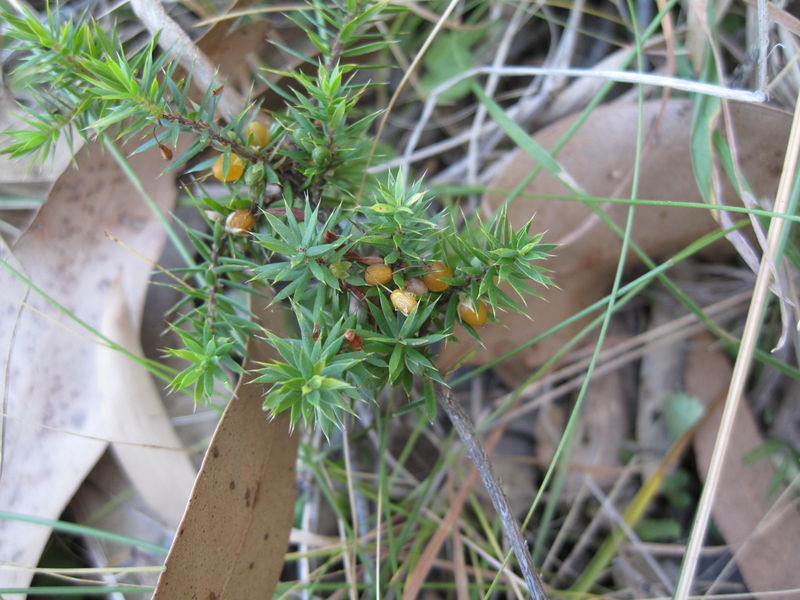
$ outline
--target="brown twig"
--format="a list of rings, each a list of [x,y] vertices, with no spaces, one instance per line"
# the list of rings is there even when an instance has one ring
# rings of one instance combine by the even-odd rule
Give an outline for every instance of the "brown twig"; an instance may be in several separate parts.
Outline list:
[[[230,146],[231,150],[240,157],[253,162],[265,162],[266,156],[234,140],[232,140],[222,135],[208,122],[189,118],[177,113],[160,113],[158,118],[165,121],[174,122],[200,135],[205,135],[222,149],[226,146]]]
[[[438,386],[437,396],[440,404],[447,414],[466,449],[469,456],[479,474],[495,510],[500,518],[504,531],[516,557],[532,598],[536,600],[548,600],[543,585],[533,563],[531,555],[497,477],[494,472],[488,457],[477,435],[469,417],[456,400],[449,388]]]

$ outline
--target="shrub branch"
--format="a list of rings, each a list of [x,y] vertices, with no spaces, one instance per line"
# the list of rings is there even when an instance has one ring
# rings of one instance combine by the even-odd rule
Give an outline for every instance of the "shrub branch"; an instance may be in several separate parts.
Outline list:
[[[448,416],[466,449],[471,460],[478,472],[495,510],[500,518],[504,531],[517,559],[532,598],[536,600],[548,600],[542,582],[535,568],[531,555],[499,481],[495,474],[485,450],[476,433],[472,421],[457,401],[449,388],[439,385],[437,394],[440,405]]]

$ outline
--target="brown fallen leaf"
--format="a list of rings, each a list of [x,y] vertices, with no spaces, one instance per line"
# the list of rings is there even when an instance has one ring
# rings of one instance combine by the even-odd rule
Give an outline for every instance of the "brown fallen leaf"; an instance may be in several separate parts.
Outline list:
[[[543,265],[552,270],[553,281],[560,287],[544,290],[544,300],[529,300],[529,314],[533,321],[512,311],[500,315],[503,326],[486,326],[480,334],[487,348],[478,351],[471,362],[482,363],[511,350],[576,313],[608,293],[622,241],[602,223],[593,218],[590,209],[578,202],[557,201],[546,197],[566,194],[565,188],[545,171],[524,189],[525,196],[513,201],[508,211],[513,224],[519,228],[535,215],[534,230],[546,231],[545,242],[567,241]],[[634,164],[637,120],[637,106],[627,104],[611,104],[598,108],[557,155],[560,164],[589,194],[599,197],[626,197],[630,188],[629,176]],[[692,105],[688,99],[669,100],[658,130],[651,131],[660,107],[660,101],[645,102],[645,135],[653,135],[641,163],[639,197],[654,200],[701,202],[692,171],[689,140]],[[789,129],[789,117],[783,112],[752,105],[731,104],[742,168],[757,197],[774,193]],[[632,238],[653,258],[666,258],[717,227],[708,211],[679,207],[637,206]],[[582,321],[517,354],[514,360],[499,365],[498,372],[511,383],[518,382],[546,360],[587,322]],[[492,188],[508,191],[515,188],[537,165],[533,159],[519,150],[507,168],[493,181]],[[574,122],[573,115],[536,134],[536,141],[549,150]],[[463,343],[446,346],[440,364],[448,366],[477,346],[462,334]],[[620,203],[607,206],[607,214],[619,225],[623,225],[629,207]],[[486,210],[494,210],[504,200],[505,194],[487,194],[484,200]],[[708,257],[731,252],[727,244],[722,241],[704,253]],[[631,269],[641,264],[632,253],[625,264]],[[733,192],[728,188],[725,199],[734,198]]]
[[[291,434],[286,414],[272,420],[261,410],[265,384],[249,383],[253,376],[241,380],[219,423],[210,443],[188,505],[171,548],[152,600],[172,600],[176,598],[214,598],[218,600],[246,598],[271,598],[283,566],[293,520],[296,489],[295,470],[299,439],[298,433]],[[269,307],[262,298],[253,299],[253,310],[262,325],[278,333],[284,330],[285,310],[277,306]],[[248,371],[256,363],[276,359],[276,353],[263,339],[252,338],[248,346]]]
[[[714,522],[735,555],[736,564],[753,596],[759,598],[759,592],[778,590],[796,590],[800,585],[800,572],[797,567],[797,553],[800,536],[800,510],[794,501],[768,515],[773,499],[767,499],[767,491],[776,471],[768,461],[749,463],[743,459],[749,452],[761,446],[764,441],[747,404],[742,402],[735,420],[729,447],[712,511]],[[712,347],[713,341],[707,335],[699,339],[689,356],[686,376],[687,392],[707,403],[726,393],[732,373],[730,362],[724,354]],[[718,403],[716,409],[699,429],[694,440],[694,449],[701,478],[705,480],[721,417],[723,403]]]
[[[295,495],[295,467],[299,435],[289,433],[289,421],[285,414],[271,421],[261,408],[264,386],[244,380],[240,383],[219,424],[210,444],[188,506],[165,564],[153,600],[172,600],[182,598],[196,598],[224,600],[271,598],[283,566],[293,519]]]
[[[95,358],[97,347],[90,334],[32,290],[18,319],[14,319],[24,287],[7,269],[0,269],[0,315],[0,338],[6,342],[7,395],[2,484],[0,488],[0,510],[57,519],[79,485],[108,444],[79,435],[104,437],[96,384]],[[34,284],[89,325],[99,327],[106,291],[115,276],[123,279],[134,324],[139,322],[151,266],[105,237],[106,230],[148,255],[157,256],[165,241],[165,232],[111,156],[96,144],[88,144],[76,155],[76,167],[65,171],[53,186],[46,203],[13,248],[14,257]],[[50,533],[48,528],[4,519],[0,523],[0,555],[4,560],[29,567],[35,566]],[[164,167],[157,151],[131,157],[130,164],[137,173],[148,174],[141,182],[164,211],[169,209],[176,195],[172,178],[149,176]],[[0,587],[24,587],[29,583],[32,572],[20,569],[0,572]]]

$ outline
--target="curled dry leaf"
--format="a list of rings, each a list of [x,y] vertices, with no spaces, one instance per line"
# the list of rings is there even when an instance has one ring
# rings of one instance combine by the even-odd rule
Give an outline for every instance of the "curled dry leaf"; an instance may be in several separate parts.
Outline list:
[[[98,347],[85,330],[35,292],[30,291],[17,320],[16,316],[26,287],[6,269],[0,269],[1,328],[7,377],[6,418],[0,510],[57,519],[78,486],[106,448],[106,442],[79,436],[105,437],[97,399],[95,360]],[[98,144],[87,144],[76,156],[77,169],[68,168],[55,183],[46,203],[13,248],[14,256],[31,282],[92,327],[99,328],[106,292],[113,279],[121,273],[134,325],[139,322],[151,266],[124,248],[109,241],[103,234],[108,231],[148,256],[157,256],[165,241],[164,231],[116,163]],[[34,568],[50,532],[47,528],[5,519],[0,522],[0,555],[5,561]],[[164,168],[158,151],[133,156],[129,161],[136,172],[148,175],[142,183],[163,210],[168,210],[176,198],[173,180],[149,176]],[[0,572],[0,587],[24,587],[30,582],[31,572],[19,569]]]
[[[513,202],[508,210],[514,226],[521,227],[535,214],[534,229],[547,232],[545,242],[563,242],[544,266],[553,271],[552,277],[558,288],[545,289],[544,300],[529,300],[529,318],[511,312],[500,316],[503,326],[486,327],[480,334],[487,348],[481,349],[462,335],[463,343],[446,347],[440,364],[449,366],[472,349],[478,350],[472,361],[480,363],[509,351],[568,318],[607,294],[618,262],[621,240],[578,201],[558,201],[551,196],[572,196],[556,179],[543,171],[524,190],[524,195]],[[628,196],[635,157],[637,106],[625,104],[610,104],[597,109],[556,156],[560,164],[593,197]],[[645,102],[646,148],[641,161],[639,197],[652,200],[702,202],[692,170],[690,150],[691,101],[682,99],[669,101],[659,122],[660,101]],[[741,167],[757,197],[774,194],[789,130],[789,118],[785,113],[757,106],[731,104]],[[652,259],[668,258],[717,226],[707,210],[664,206],[638,206],[635,213],[632,238]],[[584,320],[551,336],[499,366],[499,374],[516,384],[553,354],[585,324]],[[511,191],[538,166],[533,159],[520,150],[491,186],[497,190]],[[548,150],[574,124],[573,115],[536,134],[536,141]],[[604,207],[612,220],[622,227],[629,207],[619,203]],[[505,198],[505,193],[486,194],[483,206],[494,211]],[[728,245],[722,241],[704,252],[708,258],[731,252]],[[634,269],[641,263],[631,252],[625,265]],[[731,202],[735,193],[727,186],[724,198]]]

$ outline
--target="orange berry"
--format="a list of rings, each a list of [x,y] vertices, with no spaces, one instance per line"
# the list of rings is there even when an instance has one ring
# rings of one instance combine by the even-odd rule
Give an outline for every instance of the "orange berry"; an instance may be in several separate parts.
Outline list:
[[[240,157],[235,154],[230,154],[229,168],[226,174],[223,174],[224,162],[224,155],[220,155],[213,164],[212,171],[214,177],[221,181],[236,181],[241,177],[244,171],[244,163]]]
[[[471,298],[465,297],[459,302],[458,309],[459,316],[463,322],[473,327],[479,327],[485,324],[488,318],[488,312],[485,302],[481,300],[478,301],[478,308],[476,310]]]
[[[423,281],[430,291],[437,292],[441,292],[450,287],[450,284],[441,280],[441,278],[449,278],[453,276],[452,272],[442,261],[433,261],[426,266],[427,271],[423,276]]]
[[[397,289],[390,294],[390,300],[395,309],[402,313],[403,315],[408,316],[412,310],[416,307],[417,303],[416,295],[405,290]]]
[[[247,209],[243,209],[232,212],[227,216],[225,224],[225,229],[229,232],[236,235],[245,235],[253,229],[255,222],[255,217],[251,211]]]
[[[364,274],[364,278],[367,285],[376,286],[385,284],[391,280],[393,272],[391,268],[384,264],[375,264],[367,267]]]
[[[251,121],[246,127],[244,131],[244,135],[248,145],[259,148],[266,146],[269,142],[271,138],[270,132],[268,126],[259,121]]]

